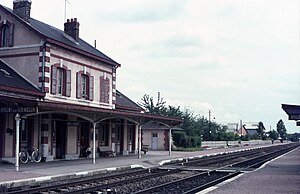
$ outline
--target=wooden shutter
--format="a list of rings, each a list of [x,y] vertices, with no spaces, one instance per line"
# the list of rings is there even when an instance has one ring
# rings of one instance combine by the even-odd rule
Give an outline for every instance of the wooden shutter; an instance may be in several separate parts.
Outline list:
[[[69,97],[71,96],[71,70],[67,70],[66,75],[66,96]]]
[[[106,78],[105,83],[105,102],[108,103],[109,103],[109,96],[110,92],[109,88],[111,88],[109,86],[110,82],[108,78]]]
[[[14,35],[13,37],[14,33],[14,24],[10,24],[9,29],[8,45],[10,47],[14,46],[13,45],[13,43]]]
[[[95,77],[91,76],[89,78],[89,100],[91,100],[92,102],[94,95],[94,78]]]
[[[81,80],[81,75],[78,71],[77,74],[77,91],[76,89],[77,93],[77,98],[81,98],[82,96],[82,89],[81,91],[82,87],[81,89],[82,85]]]
[[[51,94],[56,94],[57,92],[57,67],[53,66],[51,68]]]
[[[100,76],[100,102],[104,102],[104,77],[102,76]]]

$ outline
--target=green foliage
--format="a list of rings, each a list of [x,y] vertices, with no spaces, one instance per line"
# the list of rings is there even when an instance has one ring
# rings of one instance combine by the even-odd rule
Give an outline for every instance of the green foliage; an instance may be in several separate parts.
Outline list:
[[[160,92],[158,92],[158,96],[157,101],[158,102],[154,103],[153,98],[146,94],[145,94],[141,100],[142,100],[142,102],[138,104],[144,108],[147,113],[157,115],[161,115],[165,108],[165,104],[166,102],[160,96]]]
[[[257,130],[258,134],[258,138],[261,139],[263,139],[265,131],[265,128],[263,122],[260,121],[258,125],[258,129]]]
[[[167,106],[166,103],[160,95],[159,91],[156,103],[154,102],[153,98],[146,94],[143,97],[139,105],[143,107],[148,114],[152,114],[165,116],[182,118],[183,122],[180,127],[185,131],[173,131],[173,138],[174,144],[178,147],[186,148],[189,147],[200,147],[202,141],[235,141],[239,140],[246,141],[250,140],[250,137],[248,135],[240,137],[238,134],[232,133],[227,132],[226,127],[221,127],[221,125],[215,122],[210,121],[202,116],[196,115],[188,109],[181,110],[179,106],[178,107],[172,106]],[[259,122],[258,129],[258,137],[251,137],[251,138],[262,139],[266,139],[265,132],[265,128],[262,122]]]
[[[269,132],[269,138],[273,140],[277,140],[278,136],[278,133],[274,130],[273,130]]]
[[[277,124],[277,131],[280,137],[284,140],[286,139],[287,135],[287,131],[285,127],[284,122],[280,119]]]
[[[287,139],[288,139],[293,142],[299,142],[300,140],[300,133],[295,133],[293,134],[289,134],[287,135]]]
[[[174,151],[181,151],[188,152],[201,151],[204,149],[200,147],[187,147],[189,148],[181,147],[177,147],[172,150]]]
[[[241,137],[240,135],[240,140],[243,141],[249,141],[250,139],[251,138],[247,135],[242,135]]]
[[[174,131],[172,134],[173,140],[176,147],[182,147],[186,148],[189,147],[200,147],[201,145],[201,137],[199,136],[187,136],[185,132],[181,131]]]

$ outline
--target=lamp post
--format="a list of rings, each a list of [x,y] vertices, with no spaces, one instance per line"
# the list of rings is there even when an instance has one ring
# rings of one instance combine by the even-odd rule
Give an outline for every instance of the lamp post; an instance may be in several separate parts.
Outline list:
[[[16,142],[15,157],[15,167],[16,171],[19,171],[19,133],[20,123],[21,117],[19,113],[17,113],[15,117],[16,123]]]

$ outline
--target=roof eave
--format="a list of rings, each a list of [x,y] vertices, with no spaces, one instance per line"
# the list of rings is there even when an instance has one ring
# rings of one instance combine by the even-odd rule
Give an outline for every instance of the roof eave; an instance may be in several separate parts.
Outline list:
[[[117,63],[118,62],[113,62],[100,57],[84,51],[71,46],[65,44],[59,41],[52,39],[48,37],[46,39],[47,43],[48,42],[62,47],[78,53],[89,57],[106,63],[117,67],[121,67],[121,64]]]

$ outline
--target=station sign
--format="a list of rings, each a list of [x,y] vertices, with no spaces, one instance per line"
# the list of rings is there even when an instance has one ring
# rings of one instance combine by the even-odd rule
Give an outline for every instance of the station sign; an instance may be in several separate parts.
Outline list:
[[[300,120],[300,114],[290,114],[289,116],[289,120]]]
[[[37,112],[37,108],[34,106],[25,106],[23,107],[0,107],[0,113],[35,113]]]

